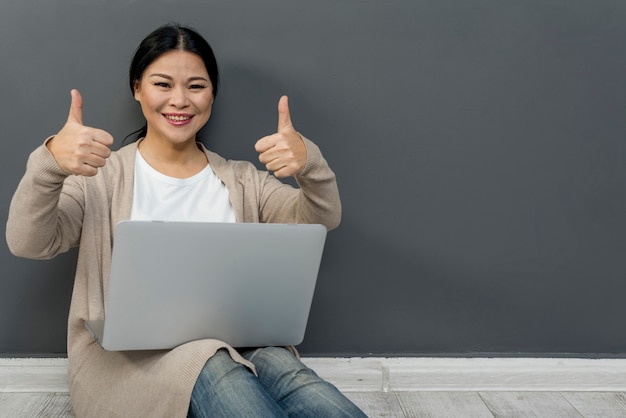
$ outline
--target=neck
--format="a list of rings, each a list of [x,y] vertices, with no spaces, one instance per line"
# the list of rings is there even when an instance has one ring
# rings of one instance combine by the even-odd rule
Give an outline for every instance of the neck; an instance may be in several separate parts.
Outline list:
[[[206,156],[195,141],[189,141],[179,144],[165,143],[146,137],[138,142],[138,149],[145,161],[156,170],[168,176],[179,178],[185,178],[193,176],[205,168],[208,163]]]

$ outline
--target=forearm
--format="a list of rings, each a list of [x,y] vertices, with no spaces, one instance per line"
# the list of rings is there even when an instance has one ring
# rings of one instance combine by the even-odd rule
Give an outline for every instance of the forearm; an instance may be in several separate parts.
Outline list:
[[[304,169],[296,178],[300,189],[282,188],[275,191],[274,196],[267,201],[267,206],[272,206],[277,210],[263,211],[271,214],[266,221],[271,222],[317,223],[325,225],[328,230],[333,229],[339,225],[341,218],[341,203],[335,174],[330,168],[316,145],[308,140],[304,140],[307,147],[307,162]]]
[[[68,196],[63,197],[64,180],[68,177],[58,166],[53,158],[45,147],[41,146],[31,153],[28,160],[26,171],[15,192],[10,204],[6,230],[7,243],[11,252],[15,255],[30,258],[50,258],[60,253],[68,250],[72,243],[72,236],[77,236],[76,227],[72,228],[72,213],[76,216],[77,208],[80,212],[80,205]]]

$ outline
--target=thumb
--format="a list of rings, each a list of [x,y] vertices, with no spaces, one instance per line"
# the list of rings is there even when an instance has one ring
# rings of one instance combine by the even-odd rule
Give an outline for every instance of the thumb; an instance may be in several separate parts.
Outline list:
[[[82,125],[83,123],[82,111],[83,103],[82,97],[79,91],[75,89],[71,89],[71,103],[69,115],[68,117],[68,121],[72,121],[78,123]]]
[[[278,131],[287,128],[292,128],[292,124],[290,116],[290,113],[288,105],[288,96],[282,96],[279,101],[278,106]]]

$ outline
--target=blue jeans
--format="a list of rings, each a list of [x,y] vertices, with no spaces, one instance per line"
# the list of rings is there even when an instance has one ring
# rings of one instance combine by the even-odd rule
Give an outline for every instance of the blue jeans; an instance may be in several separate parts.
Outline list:
[[[324,417],[328,418],[341,417],[367,417],[364,413],[340,392],[336,387],[320,378],[316,373],[301,362],[287,349],[276,347],[265,347],[242,352],[242,356],[255,365],[258,377],[253,374],[248,368],[232,360],[227,350],[222,349],[209,359],[200,374],[192,392],[188,417],[196,418],[213,417]]]

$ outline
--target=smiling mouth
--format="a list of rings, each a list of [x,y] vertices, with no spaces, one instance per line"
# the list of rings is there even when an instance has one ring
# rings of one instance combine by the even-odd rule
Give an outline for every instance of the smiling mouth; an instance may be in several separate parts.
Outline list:
[[[193,116],[175,115],[167,115],[166,113],[165,118],[167,119],[174,122],[182,122],[189,121],[192,117]]]

